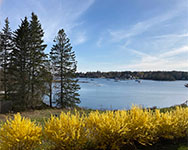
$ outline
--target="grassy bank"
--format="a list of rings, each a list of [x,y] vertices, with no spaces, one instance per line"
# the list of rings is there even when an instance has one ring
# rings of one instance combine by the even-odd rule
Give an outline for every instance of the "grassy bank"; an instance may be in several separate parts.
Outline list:
[[[58,116],[63,112],[67,113],[68,112],[74,113],[75,109],[81,113],[89,114],[91,112],[97,111],[93,109],[80,108],[80,107],[69,109],[63,108],[65,109],[54,108],[46,107],[46,105],[44,109],[36,110],[31,110],[20,112],[20,114],[24,117],[30,118],[33,122],[35,120],[36,122],[41,123],[43,124],[45,120],[47,120],[52,115]],[[160,108],[159,107],[160,112],[166,112],[173,111],[177,106],[180,107],[184,108],[188,107],[187,105],[183,104],[179,105],[168,107]],[[12,117],[17,112],[9,112],[11,113],[0,114],[0,122],[3,123],[6,119],[8,117]],[[156,107],[150,108],[147,109],[152,109],[150,110],[154,111],[159,108],[157,108]],[[103,112],[108,111],[106,110],[96,110],[102,113]],[[116,111],[115,109],[114,111]]]
[[[74,113],[75,111],[74,107],[73,109],[66,109],[50,108],[44,108],[46,109],[36,110],[31,110],[20,112],[21,116],[31,119],[32,121],[36,121],[36,122],[41,124],[43,125],[45,121],[51,117],[51,115],[57,116],[57,117],[62,113],[60,112],[65,112],[65,113],[69,112]],[[0,123],[3,124],[6,120],[6,119],[10,117],[11,118],[17,113],[11,112],[10,113],[2,114],[0,114]],[[81,113],[81,114],[83,113],[88,114],[93,111],[97,111],[96,110],[88,109],[83,109],[78,107],[78,108],[75,109]],[[105,112],[101,110],[100,112]]]

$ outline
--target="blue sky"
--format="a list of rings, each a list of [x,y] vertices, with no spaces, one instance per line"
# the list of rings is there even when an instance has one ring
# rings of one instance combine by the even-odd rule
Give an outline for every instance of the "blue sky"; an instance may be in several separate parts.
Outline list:
[[[30,17],[32,11],[38,15],[45,33],[44,39],[48,46],[45,52],[49,52],[53,42],[52,42],[59,29],[64,28],[72,43],[73,49],[76,53],[76,58],[78,62],[78,71],[86,72],[87,71],[122,71],[129,70],[134,71],[175,70],[188,71],[188,0],[0,0],[0,21],[1,29],[4,24],[4,19],[9,16],[10,25],[13,31],[17,28],[23,18],[26,16]]]

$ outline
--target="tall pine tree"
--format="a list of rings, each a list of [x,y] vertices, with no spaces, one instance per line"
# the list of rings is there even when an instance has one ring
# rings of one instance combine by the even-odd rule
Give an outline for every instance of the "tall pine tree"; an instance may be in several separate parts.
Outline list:
[[[3,80],[2,76],[3,78],[2,70],[2,66],[1,66],[3,62],[2,58],[1,60],[0,58],[0,91],[3,91],[2,78]],[[2,32],[0,32],[0,56],[2,56],[2,44],[1,46],[2,42]]]
[[[47,56],[44,52],[45,49],[47,45],[45,44],[44,43],[43,39],[44,33],[40,23],[37,16],[33,12],[32,14],[30,24],[30,79],[31,97],[33,105],[37,105],[39,103],[43,100],[43,96],[45,89],[45,81],[43,78],[43,72],[45,68],[45,64],[47,60]]]
[[[11,84],[12,82],[11,89],[12,93],[11,96],[11,100],[13,100],[13,102],[15,109],[24,109],[29,107],[29,91],[30,93],[29,85],[30,75],[29,77],[30,58],[30,34],[29,23],[27,19],[27,17],[25,17],[18,29],[14,32],[14,36],[13,40],[15,44],[15,46],[11,54],[11,64],[9,72],[12,76],[11,77]]]
[[[3,75],[1,81],[2,79],[3,86],[3,90],[5,94],[4,95],[4,100],[8,100],[8,95],[9,91],[8,88],[10,83],[9,81],[9,77],[8,70],[10,66],[10,54],[13,48],[12,35],[11,28],[10,30],[8,18],[6,18],[5,21],[5,25],[0,36],[1,36],[0,47],[1,51],[0,49],[1,56],[0,54],[0,62],[2,63],[0,63]]]
[[[47,62],[47,56],[44,52],[46,46],[44,43],[43,38],[44,34],[37,16],[33,12],[32,14],[30,23],[27,19],[27,17],[26,16],[19,27],[14,33],[14,39],[15,47],[12,52],[11,55],[11,62],[10,74],[12,74],[11,82],[12,84],[12,89],[11,90],[13,94],[11,95],[15,97],[10,99],[14,100],[15,104],[14,106],[22,106],[23,109],[30,108],[34,108],[40,106],[43,101],[43,97],[46,93],[48,87],[46,84],[46,77],[47,67],[46,69],[45,65]],[[20,108],[15,108],[18,109]]]
[[[77,82],[79,81],[75,77],[75,75],[77,67],[77,63],[75,60],[75,54],[73,50],[72,52],[72,48],[70,42],[70,41],[67,37],[63,29],[59,30],[58,34],[54,41],[55,43],[52,48],[50,54],[50,56],[54,71],[55,74],[54,75],[57,80],[60,80],[59,86],[56,86],[57,89],[55,90],[57,91],[56,96],[56,102],[58,106],[63,107],[70,107],[74,106],[78,103],[80,103],[80,101],[78,97],[79,95],[77,92],[80,88]]]

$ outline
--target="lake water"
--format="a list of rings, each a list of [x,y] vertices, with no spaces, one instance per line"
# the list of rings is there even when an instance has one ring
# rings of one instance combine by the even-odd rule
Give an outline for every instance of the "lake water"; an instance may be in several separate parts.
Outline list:
[[[151,107],[155,106],[160,107],[165,107],[184,103],[188,98],[188,89],[184,86],[188,81],[163,81],[141,80],[141,83],[139,83],[134,80],[120,80],[117,82],[112,79],[93,79],[79,78],[80,82],[89,82],[87,83],[79,83],[81,87],[80,94],[81,103],[80,106],[88,108],[99,109],[128,109],[133,105],[131,104],[141,105],[145,107]]]
[[[140,105],[144,107],[150,107],[157,106],[158,108],[172,106],[172,105],[181,104],[188,100],[188,89],[184,86],[188,81],[163,81],[141,80],[141,83],[139,83],[134,80],[120,80],[116,81],[113,79],[97,79],[83,78],[79,78],[79,83],[81,87],[80,92],[79,90],[81,103],[80,102],[79,106],[88,108],[97,109],[129,109],[133,104]],[[48,101],[46,98],[45,102],[48,103]]]

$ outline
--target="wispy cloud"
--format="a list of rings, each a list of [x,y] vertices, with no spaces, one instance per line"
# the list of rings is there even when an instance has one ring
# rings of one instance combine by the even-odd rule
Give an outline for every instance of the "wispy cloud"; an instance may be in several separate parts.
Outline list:
[[[183,46],[183,47],[173,50],[169,51],[159,55],[160,58],[168,58],[174,56],[176,56],[183,53],[188,53],[188,46]]]
[[[131,50],[131,52],[135,54],[141,58],[139,61],[135,61],[131,64],[123,66],[118,67],[121,69],[127,70],[125,69],[136,70],[144,71],[153,70],[151,71],[158,70],[182,70],[187,71],[188,69],[188,60],[177,56],[181,54],[186,55],[188,56],[188,45],[186,45],[177,49],[162,53],[163,54],[155,54],[150,55],[136,50]]]
[[[44,22],[44,29],[46,32],[45,38],[47,42],[50,42],[55,35],[58,29],[59,30],[60,28],[64,28],[68,35],[72,34],[72,30],[77,27],[81,26],[83,23],[83,21],[80,21],[78,20],[81,15],[94,3],[94,0],[90,0],[86,1],[82,0],[78,2],[79,1],[74,0],[70,2],[64,0],[59,3],[61,4],[56,3],[57,7],[55,8],[56,10],[50,15],[53,16],[49,18],[48,14],[44,15],[45,13],[43,15],[44,17],[40,20]],[[74,42],[75,43],[83,43],[85,40],[84,36],[82,34],[82,38],[80,34],[80,39]],[[54,16],[56,17],[53,17]]]
[[[153,17],[146,20],[141,21],[131,26],[126,28],[127,29],[113,30],[109,29],[109,33],[112,39],[112,41],[117,42],[133,37],[141,34],[145,32],[150,30],[151,28],[157,26],[155,25],[159,25],[164,22],[174,18],[175,17],[176,17],[181,13],[187,10],[187,6],[181,6],[185,3],[181,3],[183,4],[177,6],[176,8],[165,13],[164,14]],[[187,34],[183,35],[186,36],[187,36]],[[171,36],[173,36],[172,34]],[[174,36],[176,36],[175,34]],[[181,36],[183,36],[182,34]]]
[[[125,44],[120,45],[121,49],[125,49],[128,48],[129,44],[131,44],[131,40],[129,38],[128,40],[123,43]]]
[[[86,32],[77,32],[74,36],[72,40],[73,40],[73,45],[75,45],[73,46],[82,44],[87,41],[87,39]]]
[[[175,62],[170,61],[166,60],[161,60],[160,58],[160,60],[152,62],[153,63],[144,63],[144,62],[137,64],[133,64],[122,67],[120,67],[121,71],[122,69],[125,70],[129,70],[146,71],[171,71],[175,70],[184,71],[188,71],[188,60],[183,61],[179,60]]]
[[[75,27],[81,26],[84,22],[79,20],[79,19],[91,6],[95,1],[96,0],[79,0],[81,1],[73,0],[68,1],[66,0],[55,0],[46,2],[46,0],[39,0],[41,1],[35,0],[29,0],[25,1],[21,0],[20,1],[8,0],[10,1],[5,1],[5,5],[4,9],[0,10],[0,13],[3,14],[3,18],[7,17],[8,16],[10,20],[11,24],[11,26],[14,26],[13,29],[17,27],[20,22],[20,18],[22,18],[25,16],[30,16],[31,12],[35,12],[38,16],[41,22],[43,28],[45,32],[45,37],[44,37],[46,42],[52,42],[59,29],[64,28],[67,34],[70,35]],[[6,7],[11,7],[9,6],[11,3],[16,5],[15,8],[9,10],[9,12],[6,12]]]
[[[182,34],[169,34],[156,36],[152,37],[155,39],[166,38],[181,38],[188,37],[188,33],[184,33]]]
[[[181,23],[178,24],[178,29],[176,30],[175,28],[177,24],[173,21],[180,17],[187,12],[188,5],[186,5],[188,1],[182,1],[178,3],[180,5],[174,5],[175,7],[167,12],[142,21],[136,23],[130,26],[126,26],[122,29],[109,30],[109,34],[111,38],[111,42],[117,45],[121,50],[123,52],[127,53],[131,51],[132,54],[134,54],[132,61],[127,65],[123,65],[119,64],[117,69],[122,70],[138,70],[142,71],[153,70],[188,70],[188,60],[184,57],[187,56],[188,58],[188,44],[187,46],[188,38],[188,30],[182,26],[181,29]],[[164,27],[167,23],[170,27]],[[139,50],[134,49],[140,49]]]
[[[103,42],[103,37],[100,37],[97,42],[96,45],[99,47],[101,47]]]

